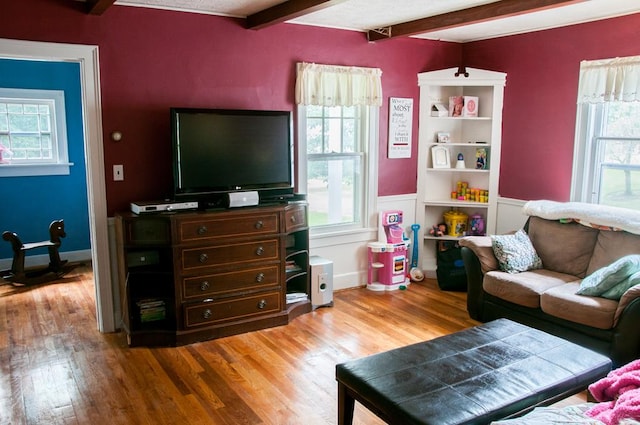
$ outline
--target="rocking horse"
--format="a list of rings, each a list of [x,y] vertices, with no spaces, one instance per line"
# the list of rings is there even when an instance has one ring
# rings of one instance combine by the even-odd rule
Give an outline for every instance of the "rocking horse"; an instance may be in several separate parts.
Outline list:
[[[30,283],[35,278],[50,272],[54,273],[56,277],[61,277],[65,272],[63,267],[67,261],[60,259],[59,252],[59,248],[61,244],[61,238],[65,238],[64,220],[54,220],[49,226],[50,240],[31,243],[23,243],[16,233],[8,231],[3,232],[2,238],[11,243],[14,254],[11,269],[6,271],[2,272],[2,277],[7,280],[13,282],[17,282],[25,284]],[[49,264],[46,268],[25,272],[25,252],[37,248],[47,248],[49,256]]]

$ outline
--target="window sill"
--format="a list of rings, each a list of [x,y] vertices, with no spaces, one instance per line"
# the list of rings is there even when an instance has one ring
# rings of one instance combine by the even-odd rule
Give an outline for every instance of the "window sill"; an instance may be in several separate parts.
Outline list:
[[[37,176],[64,175],[70,175],[70,168],[74,163],[43,164],[9,164],[0,164],[0,177],[14,177]]]
[[[315,233],[311,230],[309,239],[312,248],[319,248],[352,243],[363,243],[378,239],[377,238],[378,228],[362,228],[360,229],[355,229],[335,231],[320,233]]]

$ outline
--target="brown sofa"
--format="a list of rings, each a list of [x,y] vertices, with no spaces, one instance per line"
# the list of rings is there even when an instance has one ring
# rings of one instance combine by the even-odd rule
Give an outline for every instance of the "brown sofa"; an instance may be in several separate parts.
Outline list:
[[[540,329],[590,348],[611,358],[616,367],[640,357],[640,285],[634,286],[626,291],[619,300],[576,294],[582,278],[628,254],[640,254],[640,235],[625,231],[606,230],[601,226],[587,226],[571,220],[554,220],[530,215],[524,228],[542,262],[542,268],[518,273],[509,273],[501,271],[493,250],[491,236],[473,236],[461,238],[462,254],[467,274],[468,288],[467,309],[472,318],[484,322],[503,317]]]

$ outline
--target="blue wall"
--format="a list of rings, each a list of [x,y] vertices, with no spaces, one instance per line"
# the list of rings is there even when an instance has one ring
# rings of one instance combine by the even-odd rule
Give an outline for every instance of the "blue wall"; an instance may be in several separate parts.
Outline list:
[[[63,90],[65,95],[65,110],[66,114],[69,160],[74,165],[70,167],[70,175],[56,176],[0,177],[0,232],[7,230],[16,232],[24,243],[44,240],[48,239],[48,226],[54,219],[64,219],[67,236],[62,242],[61,251],[90,250],[90,241],[82,113],[80,75],[79,63],[35,61],[0,59],[0,87],[57,90]],[[12,258],[13,254],[10,243],[0,239],[0,259]],[[37,249],[27,253],[31,255],[46,254],[46,250]]]

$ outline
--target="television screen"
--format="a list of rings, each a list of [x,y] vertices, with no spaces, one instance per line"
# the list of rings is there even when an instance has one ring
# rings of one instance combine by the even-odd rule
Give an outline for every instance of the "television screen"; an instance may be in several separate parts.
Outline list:
[[[262,111],[171,108],[171,117],[173,146],[174,196],[201,195],[247,190],[270,191],[276,189],[285,189],[292,194],[292,158],[291,115],[290,111]]]

